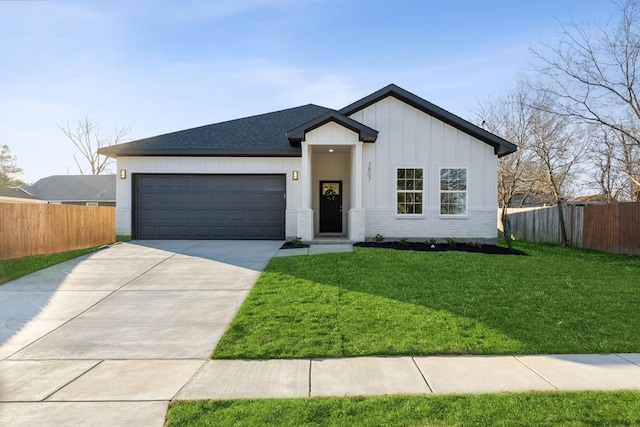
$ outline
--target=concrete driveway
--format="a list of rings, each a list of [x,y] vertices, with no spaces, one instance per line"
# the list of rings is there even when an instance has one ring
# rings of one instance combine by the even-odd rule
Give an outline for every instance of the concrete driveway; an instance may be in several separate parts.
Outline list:
[[[0,425],[25,426],[104,426],[162,426],[168,402],[186,385],[203,366],[261,271],[283,242],[276,241],[137,241],[118,244],[89,255],[63,263],[0,286]]]

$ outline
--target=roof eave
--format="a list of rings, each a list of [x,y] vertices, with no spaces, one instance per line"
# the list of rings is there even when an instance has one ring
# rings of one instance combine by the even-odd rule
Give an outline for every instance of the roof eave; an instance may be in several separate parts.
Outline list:
[[[265,149],[237,150],[239,149],[208,150],[198,149],[193,150],[185,149],[125,149],[119,150],[115,153],[110,153],[112,157],[116,158],[121,157],[211,157],[301,157],[301,151],[294,148],[281,150]]]

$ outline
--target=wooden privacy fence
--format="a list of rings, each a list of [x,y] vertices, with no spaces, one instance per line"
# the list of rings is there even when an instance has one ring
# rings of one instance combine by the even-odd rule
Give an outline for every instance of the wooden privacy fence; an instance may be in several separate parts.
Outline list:
[[[0,203],[0,260],[54,253],[102,245],[115,241],[115,207],[92,207],[67,205],[18,203]]]
[[[569,246],[593,249],[614,253],[640,255],[640,203],[617,203],[605,205],[563,205],[562,209]],[[512,235],[517,240],[545,243],[561,244],[561,233],[558,207],[519,208],[507,208],[507,215],[511,223]],[[498,216],[498,225],[499,231],[503,232],[500,209]]]
[[[640,203],[621,203],[606,205],[591,205],[586,207],[583,237],[583,247],[614,253],[640,255]]]

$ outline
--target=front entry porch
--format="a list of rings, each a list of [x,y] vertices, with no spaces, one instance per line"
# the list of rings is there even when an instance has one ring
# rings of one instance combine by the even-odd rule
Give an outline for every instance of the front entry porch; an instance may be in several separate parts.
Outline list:
[[[326,239],[345,241],[364,241],[364,211],[362,207],[362,142],[357,140],[348,143],[324,142],[302,142],[302,169],[300,174],[303,208],[298,210],[298,221],[297,226],[298,236],[305,241],[312,241]]]

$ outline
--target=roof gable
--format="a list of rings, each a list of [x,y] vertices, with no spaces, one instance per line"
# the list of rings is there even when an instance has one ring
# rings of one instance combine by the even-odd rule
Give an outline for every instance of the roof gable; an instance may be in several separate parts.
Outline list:
[[[516,151],[517,147],[513,144],[439,107],[399,87],[394,84],[390,84],[368,96],[345,107],[338,112],[343,115],[349,116],[387,97],[391,96],[399,100],[468,134],[480,140],[494,148],[494,153],[500,157],[507,155]]]
[[[324,114],[308,121],[286,132],[287,138],[292,146],[300,146],[301,141],[305,140],[305,134],[330,122],[336,123],[358,134],[360,141],[367,142],[373,142],[377,139],[378,131],[377,131],[333,110],[330,110]]]

